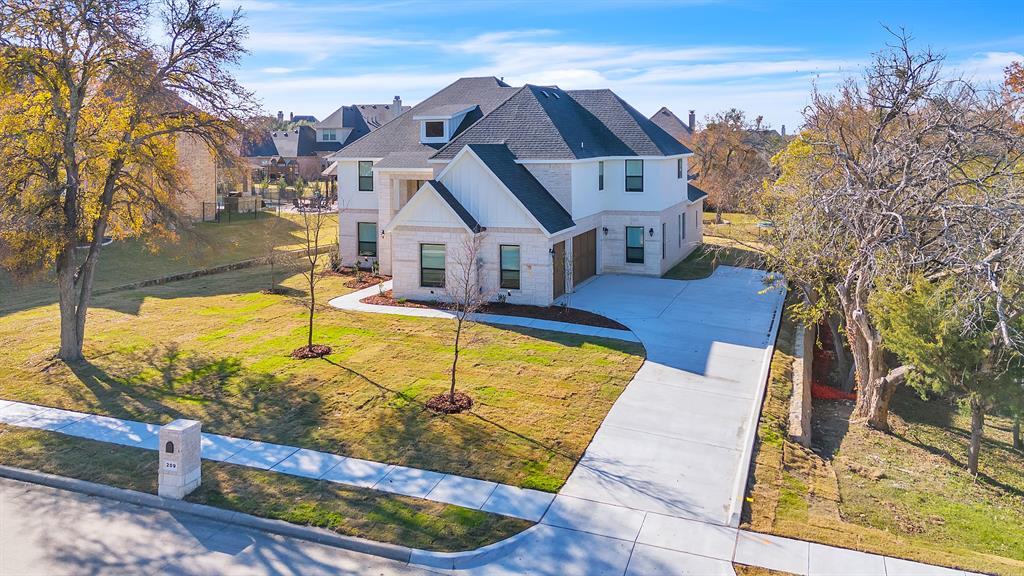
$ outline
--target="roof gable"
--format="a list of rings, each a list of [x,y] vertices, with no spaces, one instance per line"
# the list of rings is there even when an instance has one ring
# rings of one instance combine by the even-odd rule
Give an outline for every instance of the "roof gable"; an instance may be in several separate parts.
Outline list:
[[[431,180],[424,183],[420,189],[395,216],[385,228],[384,232],[389,232],[402,224],[456,227],[461,227],[472,233],[477,233],[485,230],[443,183],[435,180]]]
[[[441,145],[437,144],[432,145],[420,143],[420,122],[414,119],[418,112],[458,106],[466,108],[477,104],[479,111],[468,114],[458,129],[463,130],[471,123],[490,112],[515,93],[516,89],[493,77],[461,78],[395,118],[348,145],[335,154],[334,158],[381,158],[382,162],[377,166],[401,168],[430,168],[427,159],[434,154]]]
[[[515,162],[515,157],[505,144],[472,144],[466,147],[499,181],[505,188],[548,234],[554,234],[576,225],[571,216],[525,167]]]
[[[651,121],[667,133],[681,142],[688,142],[692,136],[689,126],[679,118],[670,110],[666,107],[663,107],[650,117]]]

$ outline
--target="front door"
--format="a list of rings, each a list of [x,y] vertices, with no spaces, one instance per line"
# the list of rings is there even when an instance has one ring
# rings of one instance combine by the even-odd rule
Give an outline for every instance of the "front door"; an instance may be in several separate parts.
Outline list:
[[[565,241],[557,243],[553,247],[553,271],[552,275],[553,281],[553,298],[557,298],[565,293]]]
[[[578,235],[573,238],[573,266],[572,270],[573,282],[574,287],[596,274],[596,229],[592,229],[588,231]]]

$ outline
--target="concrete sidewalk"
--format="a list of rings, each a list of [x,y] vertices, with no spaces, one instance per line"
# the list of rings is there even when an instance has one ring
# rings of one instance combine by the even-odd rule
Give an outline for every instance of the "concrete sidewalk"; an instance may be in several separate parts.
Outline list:
[[[541,518],[554,498],[555,494],[454,475],[360,459],[295,447],[215,434],[202,433],[202,458],[362,488],[369,488],[534,521]],[[0,422],[15,426],[40,429],[98,441],[151,450],[157,450],[159,425],[88,414],[0,399]]]

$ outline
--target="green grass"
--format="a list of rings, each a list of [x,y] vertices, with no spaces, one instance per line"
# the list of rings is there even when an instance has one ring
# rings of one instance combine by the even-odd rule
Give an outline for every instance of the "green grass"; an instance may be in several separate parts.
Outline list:
[[[978,479],[966,472],[965,457],[969,434],[969,417],[942,400],[922,401],[906,388],[899,389],[892,403],[891,435],[848,424],[850,404],[830,402],[815,402],[815,451],[808,450],[786,439],[794,330],[787,313],[783,319],[759,429],[758,450],[744,520],[746,527],[754,530],[920,561],[998,574],[1024,574],[1024,454],[1012,450],[1008,422],[999,418],[989,418]]]
[[[156,423],[184,417],[200,420],[207,431],[306,447],[350,456],[446,472],[544,490],[557,490],[573,469],[608,410],[642,363],[643,347],[634,343],[525,329],[476,325],[469,330],[460,363],[459,387],[477,401],[471,413],[440,417],[424,409],[425,400],[447,389],[453,325],[445,320],[356,313],[325,307],[317,312],[315,341],[331,345],[335,352],[322,360],[294,360],[288,353],[305,342],[304,280],[297,274],[281,282],[285,295],[259,294],[268,282],[265,266],[97,296],[89,315],[85,351],[88,362],[69,366],[53,359],[58,343],[58,316],[55,304],[28,308],[0,317],[0,344],[6,355],[0,367],[0,397]],[[321,301],[347,292],[344,276],[325,277],[319,289]]]
[[[530,522],[449,505],[417,499],[221,463],[204,461],[202,486],[185,499],[190,501],[299,524],[324,528],[345,535],[439,551],[454,551],[474,549],[511,536],[529,527]],[[39,430],[23,429],[0,424],[0,463],[150,493],[156,493],[157,455],[155,451],[112,445]]]
[[[247,219],[237,220],[230,223],[199,223],[192,228],[180,231],[175,239],[164,238],[129,239],[112,243],[101,250],[96,274],[95,289],[101,290],[145,280],[267,256],[271,246],[280,251],[304,248],[304,226],[300,215],[282,213],[281,217],[264,215],[255,220]],[[13,311],[56,302],[57,292],[52,280],[47,276],[29,283],[17,283],[8,275],[0,270],[0,315]],[[335,243],[337,236],[337,218],[332,216],[321,232],[322,244]],[[84,256],[87,251],[81,250],[79,255]]]
[[[761,259],[755,251],[733,244],[728,245],[714,243],[715,238],[705,237],[705,242],[694,250],[688,257],[664,274],[664,278],[683,280],[694,280],[708,278],[719,265],[742,267],[762,267]]]

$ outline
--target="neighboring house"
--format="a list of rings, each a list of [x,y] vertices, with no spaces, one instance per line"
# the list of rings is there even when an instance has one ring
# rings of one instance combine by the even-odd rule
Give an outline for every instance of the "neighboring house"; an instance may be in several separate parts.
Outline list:
[[[206,143],[199,138],[188,134],[181,134],[176,139],[177,164],[183,180],[177,201],[182,212],[190,218],[198,220],[207,219],[216,211],[217,165],[216,158]]]
[[[382,272],[393,276],[395,297],[417,299],[442,299],[466,235],[484,232],[485,245],[480,258],[482,277],[489,290],[513,303],[546,305],[598,273],[662,274],[689,254],[701,242],[703,193],[687,184],[687,160],[692,152],[609,90],[573,90],[527,85],[516,89],[492,77],[459,79],[390,123],[331,156],[338,163],[341,258],[346,263],[364,263],[376,257]]]
[[[321,122],[312,116],[289,114],[289,128],[267,132],[251,136],[246,145],[243,155],[248,158],[253,172],[253,181],[257,182],[266,178],[272,181],[282,177],[292,183],[298,176],[308,181],[319,178],[328,166],[327,157],[387,122],[399,114],[402,107],[400,98],[396,96],[392,104],[376,104],[341,106]],[[278,112],[278,122],[283,122],[283,112]]]
[[[666,107],[662,107],[649,119],[681,143],[688,146],[692,140],[692,136],[695,130],[696,119],[694,110],[689,110],[688,122],[685,123]]]

